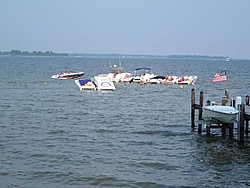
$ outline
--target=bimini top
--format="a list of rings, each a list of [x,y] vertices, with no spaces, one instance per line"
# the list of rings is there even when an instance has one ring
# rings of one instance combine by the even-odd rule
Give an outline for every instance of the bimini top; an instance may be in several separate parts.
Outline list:
[[[91,82],[91,80],[87,79],[83,80],[79,80],[79,82],[81,86],[87,84],[89,82]]]
[[[137,71],[138,70],[151,70],[151,68],[136,68],[135,70]]]

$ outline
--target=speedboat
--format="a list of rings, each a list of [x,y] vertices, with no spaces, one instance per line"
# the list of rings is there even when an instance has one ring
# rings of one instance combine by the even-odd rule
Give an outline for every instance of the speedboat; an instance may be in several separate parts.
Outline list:
[[[197,81],[197,76],[184,76],[180,78],[179,78],[177,83],[180,84],[193,84],[194,86],[196,79]]]
[[[136,68],[135,71],[135,75],[133,79],[133,82],[138,83],[145,83],[149,82],[150,79],[155,77],[157,75],[150,73],[151,69],[152,68]]]
[[[72,72],[68,71],[64,73],[55,74],[57,75],[52,75],[52,77],[50,78],[57,79],[74,79],[82,77],[85,73],[83,72]]]
[[[149,79],[148,82],[152,84],[164,83],[163,82],[165,81],[165,76],[156,76],[154,77]]]
[[[133,78],[131,73],[125,72],[123,72],[123,67],[121,65],[121,61],[119,57],[119,66],[116,65],[110,66],[110,71],[108,75],[108,77],[110,77],[113,82],[130,82],[132,79]]]
[[[113,82],[127,82],[131,80],[132,78],[131,76],[133,75],[130,73],[125,73],[123,72],[123,68],[120,66],[113,65],[115,66],[110,66],[110,73],[106,76],[110,77]]]
[[[85,80],[75,80],[75,82],[80,89],[81,90],[96,90],[97,86],[96,85],[92,80],[88,79],[83,79]]]
[[[176,76],[166,76],[165,83],[168,84],[183,84],[192,85],[190,84],[194,85],[197,79],[197,76],[180,76],[182,77]]]
[[[205,120],[216,120],[220,122],[227,123],[229,123],[235,120],[238,114],[240,112],[233,107],[231,106],[212,105],[208,106],[204,106],[203,109],[203,113],[202,118]]]
[[[179,79],[179,77],[177,76],[168,76],[168,74],[165,78],[165,81],[166,85],[171,84],[177,84]]]
[[[132,74],[127,72],[128,73],[121,73],[121,82],[131,82],[133,78],[134,78]]]
[[[94,76],[94,83],[96,84],[97,88],[97,90],[110,90],[114,91],[116,89],[113,82],[110,77],[107,76],[107,74],[99,74],[98,76]]]

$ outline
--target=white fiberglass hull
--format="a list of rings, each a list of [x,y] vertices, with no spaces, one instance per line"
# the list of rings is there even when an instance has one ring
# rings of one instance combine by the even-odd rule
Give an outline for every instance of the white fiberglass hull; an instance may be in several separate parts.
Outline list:
[[[203,114],[202,116],[204,120],[209,120],[214,119],[224,123],[228,123],[236,119],[236,117],[239,112],[234,108],[230,106],[204,106],[203,109]]]
[[[197,76],[183,76],[185,77],[181,77],[178,81],[178,84],[189,84],[187,85],[193,84],[194,85],[197,79]]]
[[[95,83],[90,80],[75,80],[75,82],[81,91],[82,90],[88,90],[86,91],[92,90],[96,90],[96,86]]]
[[[97,90],[110,90],[114,91],[116,89],[113,82],[110,77],[109,78],[106,74],[102,74],[94,77],[95,81],[94,81],[97,87]]]
[[[123,82],[130,81],[132,78],[130,73],[110,73],[106,76],[110,77],[113,82],[118,82],[116,83],[120,82]]]

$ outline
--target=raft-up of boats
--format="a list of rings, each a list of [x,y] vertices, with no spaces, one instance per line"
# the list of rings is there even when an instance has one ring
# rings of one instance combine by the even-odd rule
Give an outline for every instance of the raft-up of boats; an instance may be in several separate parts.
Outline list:
[[[122,67],[118,67],[114,65],[115,66],[110,67],[111,72],[108,74],[108,78],[109,76],[113,82],[127,82],[131,83],[150,84],[156,84],[160,83],[168,85],[169,84],[186,84],[190,85],[190,84],[194,85],[197,79],[197,76],[165,76],[157,75],[153,73],[151,73],[151,68],[144,67],[140,68],[136,68],[134,74],[129,73],[127,72],[123,72],[123,68]]]
[[[116,89],[114,83],[118,82],[122,83],[126,83],[153,84],[182,84],[180,85],[187,84],[195,84],[196,80],[197,80],[197,76],[160,76],[153,73],[151,73],[151,68],[144,67],[138,68],[136,68],[134,74],[132,74],[128,72],[123,72],[123,68],[120,66],[113,65],[115,66],[110,66],[110,72],[107,74],[100,74],[96,76],[95,75],[93,79],[80,79],[84,74],[84,72],[73,72],[67,71],[67,72],[54,75],[50,78],[57,79],[75,79],[75,82],[77,86],[78,86],[80,90],[109,90],[113,91]]]

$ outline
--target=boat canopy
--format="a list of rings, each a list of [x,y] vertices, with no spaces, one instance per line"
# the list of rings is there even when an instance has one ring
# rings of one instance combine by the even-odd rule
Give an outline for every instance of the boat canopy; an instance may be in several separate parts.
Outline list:
[[[89,82],[91,82],[91,80],[87,79],[83,80],[79,80],[79,82],[81,86],[87,84]]]
[[[137,71],[138,70],[151,70],[151,68],[136,68],[135,70]]]

